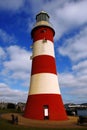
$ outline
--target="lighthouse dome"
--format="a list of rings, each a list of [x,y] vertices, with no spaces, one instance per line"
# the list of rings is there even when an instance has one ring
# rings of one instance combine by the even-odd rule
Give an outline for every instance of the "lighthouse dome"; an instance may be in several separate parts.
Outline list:
[[[55,30],[54,30],[52,25],[49,21],[49,17],[50,18],[48,14],[44,11],[42,11],[36,15],[36,22],[32,29],[31,33],[31,37],[32,36],[35,29],[39,27],[43,27],[41,26],[46,27],[47,27],[53,30],[54,36],[55,34]]]
[[[38,15],[37,13],[36,20],[37,22],[44,21],[50,22],[49,21],[49,16],[45,11],[41,11]]]

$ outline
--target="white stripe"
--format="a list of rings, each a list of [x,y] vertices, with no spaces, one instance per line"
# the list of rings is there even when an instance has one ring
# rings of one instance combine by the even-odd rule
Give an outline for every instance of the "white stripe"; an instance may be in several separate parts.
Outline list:
[[[33,28],[36,28],[34,27],[45,25],[52,28],[53,29],[51,24],[49,22],[45,21],[39,21],[38,23],[37,21]]]
[[[34,41],[33,50],[33,57],[40,55],[49,55],[54,57],[54,43],[48,40],[47,39],[45,43],[44,40],[43,38],[43,40],[39,40],[35,42]]]
[[[60,94],[59,86],[58,81],[57,75],[49,73],[41,73],[33,75],[32,74],[31,79],[30,88],[29,95],[36,94],[43,94],[41,93],[48,94]]]

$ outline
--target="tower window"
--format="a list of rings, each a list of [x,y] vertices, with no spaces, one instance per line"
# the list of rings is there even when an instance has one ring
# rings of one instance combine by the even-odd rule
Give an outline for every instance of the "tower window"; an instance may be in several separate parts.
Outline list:
[[[48,14],[44,13],[39,13],[41,14],[38,14],[36,18],[37,22],[41,21],[45,21],[49,22],[49,18]]]
[[[40,31],[43,32],[41,33],[45,33],[47,30],[45,29]]]

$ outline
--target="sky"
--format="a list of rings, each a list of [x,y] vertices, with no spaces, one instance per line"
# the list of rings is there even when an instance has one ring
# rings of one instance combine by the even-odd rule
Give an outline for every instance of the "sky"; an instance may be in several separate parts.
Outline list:
[[[55,30],[54,45],[56,64],[60,89],[62,97],[64,103],[83,103],[87,102],[87,0],[0,0],[0,102],[15,102],[13,103],[22,102],[26,102],[28,95],[29,88],[30,82],[31,70],[31,66],[32,60],[31,62],[30,57],[32,54],[32,50],[30,46],[31,46],[33,42],[31,38],[31,31],[35,22],[35,18],[38,13],[43,10],[47,12],[48,13],[50,17],[50,21],[53,26]]]

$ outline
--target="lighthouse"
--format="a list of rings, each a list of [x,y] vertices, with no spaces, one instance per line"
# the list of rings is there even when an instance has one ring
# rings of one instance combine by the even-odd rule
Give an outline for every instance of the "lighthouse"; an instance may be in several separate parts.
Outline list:
[[[41,120],[59,120],[57,121],[63,120],[67,120],[67,116],[64,107],[60,91],[59,86],[57,74],[55,58],[54,49],[54,38],[55,32],[52,26],[49,21],[49,16],[46,12],[42,11],[40,13],[36,15],[36,22],[31,32],[31,36],[33,40],[33,51],[31,59],[32,59],[32,64],[31,75],[29,92],[25,109],[24,116],[25,117],[30,119]]]

